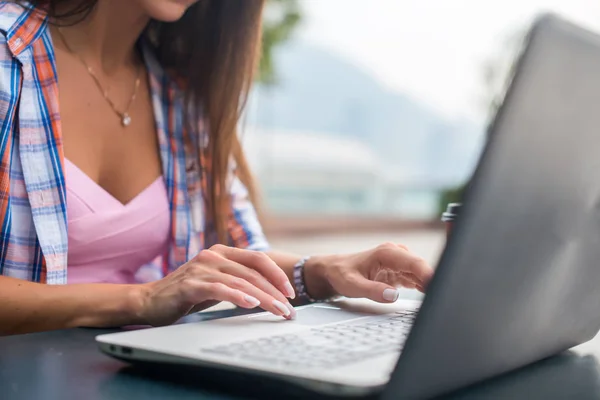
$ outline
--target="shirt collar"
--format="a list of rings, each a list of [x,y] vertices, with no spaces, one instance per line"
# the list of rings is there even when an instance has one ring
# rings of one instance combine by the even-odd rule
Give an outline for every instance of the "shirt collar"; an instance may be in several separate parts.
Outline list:
[[[47,25],[47,15],[44,11],[35,8],[25,1],[22,5],[16,4],[11,1],[0,1],[0,31],[5,33],[7,44],[13,56],[17,57],[33,43],[44,31]]]

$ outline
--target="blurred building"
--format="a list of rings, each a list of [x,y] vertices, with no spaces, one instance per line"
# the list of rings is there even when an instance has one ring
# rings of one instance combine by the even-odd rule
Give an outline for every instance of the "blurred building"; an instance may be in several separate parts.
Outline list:
[[[298,216],[305,215],[348,215],[379,216],[392,215],[396,217],[410,219],[437,219],[437,206],[441,190],[439,185],[430,185],[414,176],[387,171],[378,158],[367,145],[358,140],[324,133],[263,130],[252,128],[245,130],[243,141],[250,164],[259,182],[268,212],[273,214]]]
[[[451,188],[455,185],[449,182],[433,180],[427,173],[392,170],[386,170],[383,187],[384,195],[382,203],[382,208],[388,214],[411,220],[435,220],[439,219],[439,206],[440,198],[444,190]]]

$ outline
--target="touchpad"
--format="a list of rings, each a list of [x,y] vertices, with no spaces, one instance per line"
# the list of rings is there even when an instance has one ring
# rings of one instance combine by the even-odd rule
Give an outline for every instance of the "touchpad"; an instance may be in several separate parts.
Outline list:
[[[296,309],[297,315],[294,322],[304,325],[320,325],[371,316],[371,314],[365,314],[357,312],[350,312],[333,306],[323,305],[315,305]],[[258,321],[273,322],[282,323],[286,321],[280,317],[269,314],[249,315],[248,318]]]
[[[321,306],[317,305],[298,309],[297,314],[296,322],[305,325],[321,325],[323,324],[337,322],[354,319],[366,316],[366,314],[362,314],[355,312],[351,312],[340,309],[336,307]]]
[[[359,318],[365,316],[365,315],[354,312],[346,311],[335,307],[319,306],[313,306],[309,307],[303,308],[297,310],[297,315],[296,322],[306,325],[319,325],[353,319]]]

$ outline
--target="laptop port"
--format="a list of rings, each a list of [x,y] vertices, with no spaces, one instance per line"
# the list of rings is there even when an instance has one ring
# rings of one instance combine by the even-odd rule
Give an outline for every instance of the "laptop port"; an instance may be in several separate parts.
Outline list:
[[[121,353],[125,355],[131,355],[133,352],[132,348],[126,347],[121,347]]]

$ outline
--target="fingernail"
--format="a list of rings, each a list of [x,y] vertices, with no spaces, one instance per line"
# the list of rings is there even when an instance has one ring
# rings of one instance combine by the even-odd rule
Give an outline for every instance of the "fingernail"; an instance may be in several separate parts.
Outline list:
[[[248,295],[245,295],[244,297],[245,301],[246,301],[252,305],[252,307],[256,307],[260,305],[260,301],[256,298],[252,296]]]
[[[399,293],[397,289],[393,289],[387,288],[389,289],[385,289],[383,293],[383,298],[388,301],[394,302],[398,299],[399,295]]]
[[[296,298],[295,297],[295,291],[290,282],[286,282],[284,285],[284,287],[287,293],[286,292],[286,296],[292,299]]]
[[[289,308],[281,302],[277,300],[275,300],[274,299],[273,304],[283,315],[287,317],[288,316],[292,313],[291,312]]]
[[[290,315],[289,318],[293,320],[294,319],[296,318],[296,311],[294,307],[289,303],[285,304],[290,311]]]

